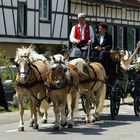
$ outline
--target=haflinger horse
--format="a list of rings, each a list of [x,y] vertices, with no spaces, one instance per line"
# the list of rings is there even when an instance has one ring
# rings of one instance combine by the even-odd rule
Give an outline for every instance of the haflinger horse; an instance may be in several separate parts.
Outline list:
[[[102,112],[105,98],[106,90],[106,83],[105,85],[106,74],[103,66],[99,63],[95,62],[88,64],[81,58],[77,58],[77,59],[72,60],[68,63],[75,66],[76,66],[79,72],[80,79],[79,80],[79,93],[81,93],[85,94],[86,98],[86,117],[85,119],[86,123],[93,122],[97,120],[99,120],[100,113]],[[89,109],[90,103],[90,98],[93,99],[93,102],[95,106],[95,113],[90,118],[90,107]]]
[[[52,56],[51,66],[51,70],[47,78],[46,85],[47,83],[47,88],[49,89],[48,93],[53,103],[53,108],[55,116],[55,121],[54,130],[60,130],[61,126],[65,127],[67,124],[68,128],[72,128],[74,125],[74,115],[76,107],[78,89],[78,85],[79,81],[78,72],[77,68],[71,65],[66,66],[62,55],[57,54],[57,55]],[[65,108],[66,110],[66,103],[68,107],[68,117],[66,117]]]
[[[16,76],[16,94],[19,106],[20,118],[20,123],[18,127],[19,132],[20,131],[24,131],[23,112],[24,114],[23,100],[24,96],[28,96],[29,98],[31,111],[31,115],[30,126],[34,128],[34,129],[38,129],[37,116],[37,110],[39,110],[40,105],[44,104],[46,104],[42,106],[46,106],[46,109],[44,109],[45,114],[47,114],[47,110],[49,106],[49,105],[46,101],[47,98],[46,89],[44,85],[44,81],[46,80],[48,72],[49,72],[50,68],[49,69],[49,64],[45,58],[44,56],[40,55],[36,52],[34,50],[32,47],[27,48],[21,47],[23,48],[18,48],[16,53],[15,62],[17,66],[18,70],[18,72]]]

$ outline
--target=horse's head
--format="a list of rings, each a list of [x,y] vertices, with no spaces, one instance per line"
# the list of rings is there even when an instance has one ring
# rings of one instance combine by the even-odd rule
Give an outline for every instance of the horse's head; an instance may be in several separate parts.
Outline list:
[[[54,86],[57,88],[61,88],[65,85],[66,81],[66,74],[67,68],[65,64],[61,62],[56,62],[58,63],[53,63],[51,68],[50,77],[51,81],[50,81],[52,85],[53,83],[53,87]]]
[[[20,58],[16,63],[16,67],[17,65],[19,78],[18,80],[22,83],[25,83],[27,81],[29,72],[30,72],[30,61],[28,57],[24,57]]]

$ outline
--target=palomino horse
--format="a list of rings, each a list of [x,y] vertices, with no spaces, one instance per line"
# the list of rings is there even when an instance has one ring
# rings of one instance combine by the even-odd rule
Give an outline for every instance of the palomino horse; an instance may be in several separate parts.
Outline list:
[[[46,83],[49,90],[48,92],[51,99],[53,103],[53,108],[55,116],[55,121],[54,130],[59,130],[60,128],[60,123],[61,125],[61,126],[65,126],[67,124],[69,128],[72,128],[74,124],[74,113],[76,106],[76,102],[78,89],[78,85],[79,81],[78,72],[77,68],[70,65],[67,68],[66,65],[62,62],[61,58],[57,59],[54,59],[62,56],[58,55],[55,55],[57,56],[52,57],[53,61],[51,65],[52,65],[51,70],[47,78],[47,82]],[[66,120],[66,116],[65,112],[66,106],[66,102],[68,106],[68,113],[69,111],[67,123]],[[60,115],[61,117],[61,124],[60,121]],[[60,114],[61,112],[61,116]]]
[[[44,61],[45,59],[42,55],[40,58],[39,54],[34,55],[30,56],[31,54],[35,54],[34,50],[30,48],[18,48],[17,51],[16,55],[15,62],[16,63],[18,68],[18,72],[16,76],[16,94],[19,105],[20,119],[20,123],[18,127],[19,132],[20,131],[24,131],[23,112],[24,114],[23,102],[23,98],[24,96],[28,96],[29,98],[31,111],[31,115],[30,126],[33,126],[33,128],[38,129],[37,116],[37,110],[39,107],[41,103],[42,100],[46,98],[46,89],[44,85],[44,81],[46,80],[48,72],[49,72],[49,66],[46,59],[46,62]],[[48,104],[46,104],[47,106],[45,107],[48,107]],[[42,60],[40,59],[43,58]],[[32,51],[34,52],[31,52]],[[45,103],[45,100],[44,101]]]
[[[85,121],[88,123],[89,122],[94,121],[99,119],[99,116],[103,109],[104,102],[106,90],[106,84],[104,83],[105,81],[106,76],[104,68],[100,63],[92,62],[94,63],[87,64],[83,59],[79,58],[72,60],[68,63],[76,66],[79,72],[80,79],[79,80],[79,92],[85,94],[86,98],[86,117]],[[92,117],[91,119],[90,116],[90,107],[89,109],[90,102],[90,98],[92,98],[94,102],[95,106],[96,107],[95,112]]]

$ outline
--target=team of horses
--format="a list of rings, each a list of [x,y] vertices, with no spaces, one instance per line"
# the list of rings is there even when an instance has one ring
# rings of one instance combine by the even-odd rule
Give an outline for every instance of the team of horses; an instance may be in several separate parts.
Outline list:
[[[16,77],[16,94],[19,105],[20,120],[18,128],[19,131],[24,131],[24,127],[23,112],[24,114],[23,100],[24,96],[28,96],[29,98],[31,113],[31,118],[29,126],[35,129],[39,128],[37,117],[38,113],[44,116],[44,121],[47,122],[47,111],[52,103],[53,107],[55,117],[54,130],[60,130],[61,126],[63,127],[67,125],[71,129],[74,125],[75,113],[78,107],[78,102],[79,94],[85,94],[86,100],[86,114],[85,121],[86,123],[93,122],[100,119],[100,115],[103,109],[106,91],[106,86],[105,82],[106,76],[104,68],[100,63],[94,62],[90,63],[86,63],[82,58],[79,58],[69,61],[63,56],[59,54],[50,57],[50,59],[45,58],[44,56],[37,53],[32,46],[27,48],[23,47],[17,49],[15,60],[18,70]],[[91,115],[90,112],[90,103],[91,99],[93,101],[95,108],[95,113]],[[66,107],[68,111],[68,114],[65,113]]]

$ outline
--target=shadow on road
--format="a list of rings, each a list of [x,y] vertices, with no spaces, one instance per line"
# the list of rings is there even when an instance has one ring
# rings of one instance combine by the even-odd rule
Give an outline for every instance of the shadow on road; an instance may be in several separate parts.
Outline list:
[[[85,125],[84,119],[83,121],[80,117],[76,122],[76,126],[75,127],[70,129],[66,127],[61,129],[60,131],[53,131],[53,130],[52,126],[51,128],[44,127],[46,128],[40,128],[39,132],[46,132],[50,134],[54,134],[54,135],[58,134],[62,135],[61,134],[77,133],[76,134],[78,133],[84,135],[102,135],[102,132],[107,131],[108,131],[108,128],[111,128],[119,126],[129,125],[134,121],[140,121],[140,117],[137,117],[133,115],[119,115],[116,119],[118,120],[113,120],[109,119],[109,116],[103,116],[101,117],[101,121],[98,121],[94,123],[86,124]]]

